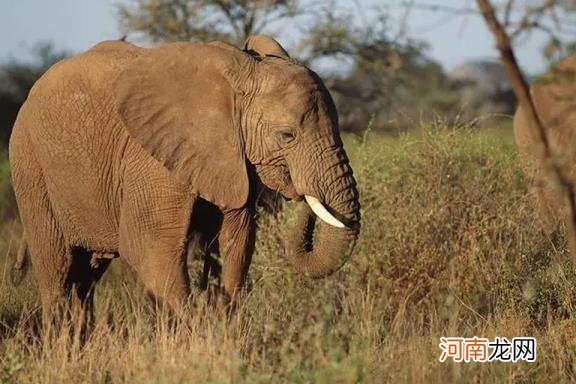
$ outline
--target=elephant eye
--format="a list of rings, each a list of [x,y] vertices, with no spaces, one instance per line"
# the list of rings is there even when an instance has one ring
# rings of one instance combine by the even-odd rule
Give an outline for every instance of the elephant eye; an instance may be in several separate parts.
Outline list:
[[[294,132],[290,129],[283,129],[279,131],[278,130],[277,135],[279,139],[283,144],[287,144],[293,141],[296,137]]]

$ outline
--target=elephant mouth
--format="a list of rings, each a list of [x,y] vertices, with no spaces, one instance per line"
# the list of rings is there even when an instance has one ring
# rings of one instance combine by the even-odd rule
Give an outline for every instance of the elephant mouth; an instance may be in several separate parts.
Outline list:
[[[294,200],[300,200],[304,199],[316,216],[327,224],[337,228],[346,228],[345,224],[333,215],[317,197],[311,195],[299,193],[292,181],[289,170],[285,168],[277,167],[272,167],[258,164],[255,168],[261,182],[265,185],[281,194],[287,199]]]

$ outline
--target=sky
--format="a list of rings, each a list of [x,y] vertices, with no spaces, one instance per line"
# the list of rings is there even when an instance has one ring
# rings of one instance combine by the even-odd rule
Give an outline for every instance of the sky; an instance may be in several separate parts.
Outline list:
[[[116,0],[0,0],[0,54],[0,62],[4,62],[9,58],[27,58],[31,49],[39,42],[46,41],[52,41],[57,49],[63,49],[75,52],[85,50],[99,41],[120,38],[115,11]]]
[[[116,14],[115,5],[128,0],[0,0],[0,63],[12,59],[30,59],[30,50],[40,41],[52,41],[57,49],[79,52],[87,49],[99,41],[121,37]],[[496,59],[497,55],[492,37],[486,28],[481,18],[475,15],[454,15],[422,9],[412,9],[406,21],[408,35],[426,42],[429,46],[429,55],[443,65],[445,69],[450,70],[470,60],[485,59]],[[517,51],[520,64],[527,73],[534,74],[545,69],[545,62],[540,52],[546,40],[544,35],[534,34],[519,47]],[[414,0],[339,0],[339,3],[351,6],[356,1],[364,5],[367,9],[376,4],[384,5],[390,9],[391,25],[399,25],[403,17],[406,4]],[[475,0],[421,0],[418,4],[431,4],[459,8],[475,8]],[[281,42],[284,37],[278,36]]]

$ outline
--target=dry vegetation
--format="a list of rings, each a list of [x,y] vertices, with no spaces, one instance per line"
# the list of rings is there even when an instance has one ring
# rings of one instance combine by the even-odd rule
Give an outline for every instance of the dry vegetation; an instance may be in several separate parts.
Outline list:
[[[570,382],[576,380],[576,331],[572,302],[576,292],[576,279],[559,232],[546,234],[539,230],[510,136],[466,128],[448,129],[438,125],[396,138],[370,137],[364,141],[350,137],[346,140],[360,188],[363,210],[363,231],[351,261],[333,277],[314,282],[293,273],[282,257],[281,235],[291,217],[292,203],[276,217],[262,213],[255,258],[251,275],[253,290],[247,294],[235,315],[229,321],[208,305],[205,294],[195,293],[189,320],[169,327],[163,317],[155,321],[139,284],[125,272],[121,262],[116,261],[97,291],[97,325],[85,347],[81,348],[64,334],[51,343],[44,343],[35,330],[38,308],[33,280],[29,278],[18,288],[11,287],[7,276],[19,234],[18,222],[6,222],[0,233],[0,383],[33,382],[157,383],[211,382],[220,383],[255,382],[381,383],[386,382]],[[537,363],[439,363],[439,336],[489,337],[535,336],[539,342]]]

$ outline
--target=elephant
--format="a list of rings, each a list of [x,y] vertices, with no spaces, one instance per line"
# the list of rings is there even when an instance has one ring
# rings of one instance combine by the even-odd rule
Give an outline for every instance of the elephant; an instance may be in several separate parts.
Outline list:
[[[177,42],[144,49],[123,41],[105,41],[80,54],[56,63],[37,81],[18,114],[9,143],[9,158],[16,198],[33,271],[39,287],[44,323],[78,309],[85,318],[92,316],[94,287],[114,257],[119,256],[136,272],[150,296],[173,311],[181,311],[191,291],[186,262],[186,243],[190,233],[202,233],[204,222],[217,218],[209,232],[218,234],[217,248],[222,258],[222,283],[226,296],[234,299],[245,283],[254,246],[254,199],[258,184],[282,194],[283,198],[306,201],[285,243],[285,256],[298,271],[313,278],[322,278],[339,269],[350,256],[360,231],[360,207],[357,185],[339,133],[337,110],[320,76],[291,57],[277,41],[265,35],[250,36],[242,49],[223,42]],[[205,218],[195,211],[199,201],[211,203],[213,214]]]
[[[551,154],[572,184],[576,181],[576,120],[576,53],[561,61],[548,72],[536,80],[530,90],[534,105],[545,131]],[[538,130],[530,124],[524,109],[520,106],[516,111],[513,122],[514,136],[525,173],[528,177],[530,193],[536,207],[538,218],[545,230],[550,231],[554,229],[563,214],[564,205],[558,190],[550,180],[544,166],[540,144],[541,140],[538,134]]]

